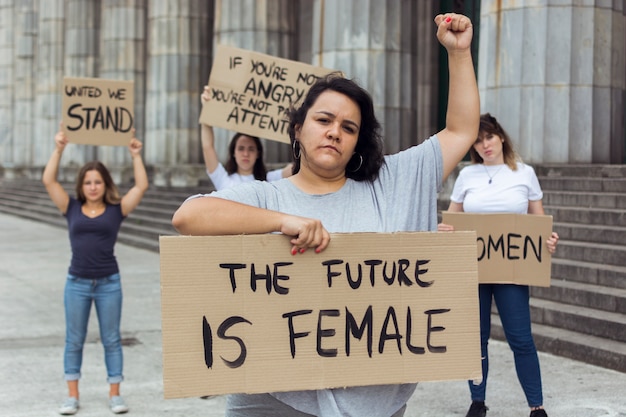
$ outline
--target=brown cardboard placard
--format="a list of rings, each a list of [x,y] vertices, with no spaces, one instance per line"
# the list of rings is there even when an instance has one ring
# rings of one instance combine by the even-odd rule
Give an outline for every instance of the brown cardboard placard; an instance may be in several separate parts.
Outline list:
[[[479,283],[502,283],[549,287],[551,275],[551,256],[546,245],[546,241],[552,234],[552,216],[505,213],[462,213],[443,211],[442,216],[442,222],[454,226],[455,230],[474,230],[477,234],[477,248],[479,279]]]
[[[333,234],[328,249],[318,254],[311,250],[293,257],[288,237],[280,234],[201,237],[183,236],[160,236],[164,397],[174,398],[233,393],[254,393],[441,380],[480,379],[481,372],[477,288],[476,235],[473,231],[448,233],[415,232],[411,233],[371,233]]]
[[[89,78],[64,77],[62,96],[62,113],[63,129],[70,142],[79,144],[98,145],[127,146],[133,134],[132,130],[134,123],[134,81],[129,81]]]
[[[218,44],[208,84],[211,90],[211,99],[203,105],[199,121],[202,123],[289,144],[289,138],[287,133],[288,123],[284,113],[293,104],[303,99],[311,85],[319,78],[333,71],[328,69],[243,49]]]

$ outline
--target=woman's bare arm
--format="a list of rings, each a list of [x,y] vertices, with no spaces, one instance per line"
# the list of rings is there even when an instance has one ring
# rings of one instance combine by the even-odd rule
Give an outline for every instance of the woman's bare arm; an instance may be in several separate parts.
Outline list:
[[[66,213],[69,203],[69,195],[58,181],[58,170],[61,158],[66,145],[68,144],[68,140],[61,128],[55,136],[55,147],[45,168],[42,175],[42,181],[51,199],[63,215]]]
[[[437,37],[448,53],[449,71],[449,83],[448,104],[446,116],[446,127],[437,134],[442,149],[444,172],[444,181],[462,159],[476,139],[478,133],[480,116],[480,101],[471,52],[471,44],[473,33],[473,29],[470,19],[464,16],[455,14],[437,15],[435,22],[438,26]]]
[[[291,242],[293,246],[292,253],[302,252],[308,248],[314,248],[319,252],[326,248],[330,239],[330,235],[323,226],[320,220],[301,217],[255,207],[215,197],[197,197],[184,202],[175,213],[172,220],[172,225],[183,235],[218,235],[259,234],[279,232],[292,237]]]

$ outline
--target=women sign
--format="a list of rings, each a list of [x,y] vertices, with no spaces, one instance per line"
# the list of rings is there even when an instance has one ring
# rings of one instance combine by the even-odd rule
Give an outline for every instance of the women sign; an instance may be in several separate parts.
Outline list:
[[[77,78],[65,77],[63,82],[62,101],[62,117],[64,130],[70,142],[79,144],[102,145],[127,146],[132,136],[132,130],[134,122],[134,81],[109,80],[90,78]]]
[[[551,255],[547,248],[546,241],[551,236],[553,220],[551,216],[508,213],[464,213],[443,211],[442,215],[443,223],[453,225],[456,230],[476,231],[477,237],[477,255],[479,279],[479,283],[513,284],[549,287],[551,276]]]

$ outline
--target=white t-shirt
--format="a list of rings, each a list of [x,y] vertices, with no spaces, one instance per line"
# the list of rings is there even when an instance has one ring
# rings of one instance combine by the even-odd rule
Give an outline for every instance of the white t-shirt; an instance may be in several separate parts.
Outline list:
[[[487,166],[483,164],[472,164],[462,169],[454,185],[450,200],[456,203],[463,203],[463,212],[474,213],[492,213],[499,212],[527,214],[529,201],[537,201],[542,199],[543,195],[539,182],[533,168],[518,161],[516,171],[511,170],[506,164]]]
[[[226,189],[245,182],[254,181],[255,179],[253,174],[247,175],[242,175],[235,173],[229,175],[222,164],[218,162],[218,165],[214,172],[206,171],[212,182],[216,190]],[[282,168],[266,172],[266,180],[271,182],[282,179]]]

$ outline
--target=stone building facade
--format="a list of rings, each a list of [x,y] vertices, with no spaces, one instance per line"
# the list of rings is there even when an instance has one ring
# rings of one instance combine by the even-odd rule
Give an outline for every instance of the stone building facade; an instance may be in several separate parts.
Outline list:
[[[384,130],[387,152],[394,152],[420,142],[439,129],[445,112],[446,67],[435,36],[434,15],[443,11],[472,10],[475,24],[476,62],[482,109],[497,116],[510,133],[524,159],[532,163],[625,163],[626,24],[625,0],[455,0],[23,0],[0,0],[0,177],[38,177],[51,152],[61,116],[61,88],[63,76],[131,79],[135,81],[135,125],[138,138],[144,142],[145,158],[155,185],[193,185],[206,178],[202,165],[198,120],[200,108],[199,94],[209,78],[214,46],[221,43],[343,71],[371,92]],[[124,148],[71,145],[61,161],[69,177],[81,163],[97,158],[109,166],[119,181],[125,181],[123,166],[129,166],[129,154]],[[291,159],[288,145],[266,140],[266,162],[283,164]],[[216,129],[218,152],[224,157],[231,132]]]

